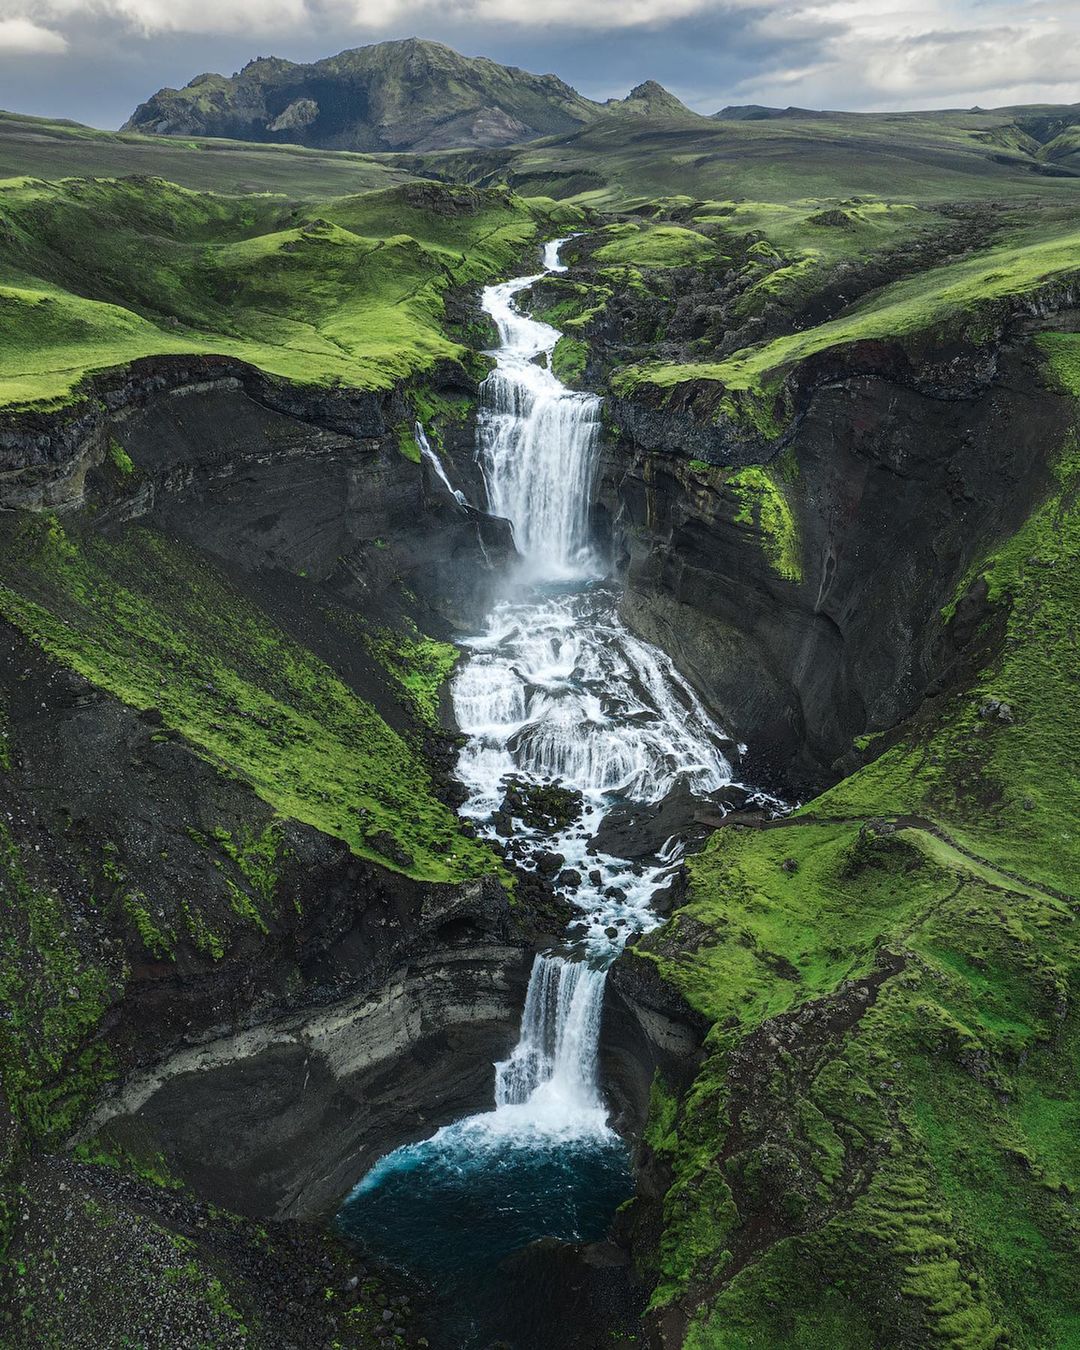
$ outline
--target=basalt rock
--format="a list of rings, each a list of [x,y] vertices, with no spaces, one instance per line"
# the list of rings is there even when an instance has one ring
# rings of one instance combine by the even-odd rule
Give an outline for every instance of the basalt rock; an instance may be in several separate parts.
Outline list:
[[[705,697],[729,732],[750,747],[742,771],[748,779],[807,791],[828,782],[855,737],[892,726],[929,693],[946,686],[978,619],[965,604],[946,617],[962,579],[976,559],[1018,527],[1049,482],[1047,456],[1066,434],[1069,404],[1038,383],[1037,365],[1019,338],[1005,344],[975,370],[960,364],[950,386],[944,356],[921,387],[877,351],[878,374],[825,372],[800,395],[803,407],[786,443],[760,455],[780,474],[795,517],[799,575],[783,576],[770,559],[767,545],[741,517],[738,493],[725,486],[726,475],[688,465],[682,413],[674,413],[665,437],[661,413],[644,429],[631,420],[604,453],[599,494],[619,572],[626,584],[623,613],[630,625],[668,651]],[[739,465],[720,449],[713,462]]]

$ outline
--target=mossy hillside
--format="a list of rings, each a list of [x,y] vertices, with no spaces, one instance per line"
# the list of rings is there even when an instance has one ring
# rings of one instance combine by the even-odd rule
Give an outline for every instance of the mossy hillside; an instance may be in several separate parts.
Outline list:
[[[711,241],[699,232],[672,224],[629,223],[610,226],[599,236],[602,240],[609,237],[609,242],[602,242],[593,255],[598,262],[610,265],[630,265],[646,268],[667,268],[691,265],[703,266],[717,258],[717,249]]]
[[[960,846],[1019,876],[1070,895],[1077,894],[1080,874],[1080,723],[1075,675],[1078,657],[1075,619],[1080,603],[1080,453],[1074,440],[1058,462],[1056,487],[1016,536],[976,566],[970,582],[985,581],[992,616],[1004,616],[1005,633],[999,654],[970,687],[949,699],[934,722],[913,732],[805,809],[839,816],[883,812],[926,816],[942,823]],[[1080,339],[1061,336],[1047,343],[1066,372],[1073,368]]]
[[[428,638],[412,624],[404,632],[386,628],[365,634],[365,642],[372,654],[387,671],[421,721],[432,728],[439,726],[439,694],[458,661],[459,651],[453,644]]]
[[[984,879],[958,856],[943,866],[907,839],[859,822],[808,822],[765,831],[722,830],[691,866],[690,900],[666,937],[646,945],[690,1003],[713,1021],[707,1062],[673,1122],[669,1103],[650,1124],[673,1167],[654,1305],[693,1308],[686,1344],[696,1347],[946,1344],[960,1346],[1068,1344],[1079,1326],[1072,1189],[1078,1172],[1075,1096],[1068,1087],[1077,1048],[1075,923],[1071,907],[1045,892],[1010,890],[1008,878]],[[897,953],[898,968],[868,996],[841,1001],[845,980],[873,980],[882,952]],[[791,1010],[817,1005],[822,1017],[778,1031]]]
[[[867,262],[899,244],[908,246],[917,239],[941,237],[950,227],[949,219],[932,210],[912,203],[861,198],[787,203],[749,202],[727,203],[706,202],[695,209],[693,219],[697,227],[707,229],[725,249],[743,258],[744,289],[736,305],[736,314],[743,318],[760,313],[767,304],[779,302],[795,309],[811,300],[838,267]]]
[[[1017,109],[971,110],[936,113],[822,114],[753,120],[697,118],[678,124],[603,114],[581,131],[499,151],[467,151],[394,157],[391,161],[416,172],[467,177],[497,168],[514,182],[600,210],[621,211],[641,208],[657,198],[687,196],[700,201],[729,199],[789,203],[815,199],[881,196],[922,205],[971,200],[1076,200],[1076,179],[1046,177],[1034,150],[1004,150],[987,136],[1016,124]]]
[[[355,853],[424,880],[455,881],[497,870],[496,860],[484,846],[462,835],[452,811],[437,799],[421,753],[323,663],[280,631],[264,613],[229,587],[209,565],[185,547],[147,529],[131,528],[116,540],[65,529],[48,517],[18,516],[5,524],[0,608],[7,618],[53,656],[138,709],[158,708],[164,725],[180,734],[212,762],[238,775],[274,810],[346,841]],[[386,838],[393,840],[391,859],[379,847]]]
[[[836,319],[739,351],[719,362],[655,363],[626,367],[613,376],[613,388],[626,395],[645,385],[667,390],[696,380],[720,384],[727,393],[721,407],[731,417],[751,420],[765,433],[781,430],[777,401],[788,373],[807,358],[862,342],[879,341],[921,348],[949,340],[984,341],[996,332],[1004,313],[1044,287],[1071,287],[1080,281],[1077,253],[1080,238],[1072,212],[1064,212],[1058,219],[1014,233],[987,249],[886,286]]]
[[[689,1320],[688,1346],[707,1347],[946,1344],[959,1347],[1068,1345],[1080,1337],[1075,1189],[1080,1171],[1076,1062],[1080,1044],[1075,771],[1078,465],[1072,445],[1061,455],[1056,486],[1019,532],[974,570],[987,584],[995,655],[963,691],[928,708],[892,737],[893,747],[774,829],[720,831],[690,866],[689,901],[668,927],[638,945],[711,1023],[707,1063],[672,1121],[666,1105],[655,1120],[676,1179],[667,1198],[654,1304],[677,1306]],[[1058,333],[1042,340],[1056,383],[1078,393],[1077,337]]]
[[[52,184],[19,181],[0,185],[0,214],[7,242],[0,277],[0,348],[4,369],[0,398],[8,407],[66,400],[87,374],[154,354],[215,353],[242,359],[272,374],[306,383],[387,389],[443,360],[463,360],[467,351],[445,335],[444,293],[451,286],[476,284],[510,268],[527,244],[549,230],[553,204],[531,205],[505,192],[431,186],[431,209],[409,208],[409,187],[305,207],[271,195],[228,198],[190,192],[161,181],[95,181]],[[400,230],[400,218],[425,230],[423,242]],[[438,207],[452,202],[464,207],[440,215]]]

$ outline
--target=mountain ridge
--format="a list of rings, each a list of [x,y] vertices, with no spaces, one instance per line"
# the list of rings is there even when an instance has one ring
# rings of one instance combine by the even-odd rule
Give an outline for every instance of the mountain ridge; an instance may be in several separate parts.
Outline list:
[[[584,97],[554,74],[538,75],[482,57],[467,57],[442,44],[414,37],[354,48],[306,65],[277,57],[257,57],[232,76],[203,72],[181,89],[162,88],[138,107],[121,130],[176,136],[205,135],[271,143],[294,143],[317,148],[362,151],[436,150],[465,147],[495,147],[573,132],[611,109],[641,116],[697,116],[653,80],[644,82],[625,99],[599,103]]]

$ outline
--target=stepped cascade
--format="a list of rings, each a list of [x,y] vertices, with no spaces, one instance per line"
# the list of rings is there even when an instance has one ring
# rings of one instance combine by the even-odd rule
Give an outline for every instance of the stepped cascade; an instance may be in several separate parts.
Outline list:
[[[436,1280],[460,1282],[478,1259],[498,1258],[540,1236],[598,1238],[630,1185],[625,1149],[610,1126],[598,1078],[598,1049],[606,972],[628,939],[656,924],[649,900],[680,859],[680,845],[673,838],[645,865],[602,854],[590,843],[605,814],[618,802],[657,803],[679,785],[705,796],[733,780],[722,737],[695,694],[662,651],[630,634],[617,615],[617,591],[604,581],[604,566],[589,537],[589,507],[597,454],[600,400],[562,386],[549,366],[558,331],[522,313],[515,300],[541,273],[486,288],[482,304],[500,331],[495,367],[482,385],[477,452],[491,511],[510,520],[521,560],[513,585],[491,613],[485,630],[464,644],[469,656],[452,685],[456,718],[466,739],[456,770],[469,795],[461,811],[492,838],[509,779],[530,784],[557,784],[582,794],[579,817],[552,834],[514,820],[514,840],[522,866],[535,867],[540,854],[558,853],[580,880],[571,893],[579,913],[560,946],[535,957],[517,1046],[495,1069],[494,1107],[382,1158],[359,1184],[342,1212],[343,1227]],[[478,1246],[463,1236],[459,1219],[485,1203]],[[545,271],[562,270],[557,240],[545,250]],[[438,463],[419,427],[420,450]]]

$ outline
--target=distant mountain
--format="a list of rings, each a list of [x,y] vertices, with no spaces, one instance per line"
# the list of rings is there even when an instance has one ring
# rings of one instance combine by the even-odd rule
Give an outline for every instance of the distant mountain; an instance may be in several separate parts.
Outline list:
[[[607,101],[603,106],[604,112],[614,112],[629,115],[663,118],[695,118],[701,116],[692,111],[675,96],[654,80],[648,80],[635,87],[625,99]]]
[[[712,115],[713,120],[742,121],[772,120],[787,118],[825,117],[829,114],[792,106],[783,109],[762,105],[729,105]]]
[[[597,117],[603,106],[585,98],[554,75],[537,75],[484,58],[467,58],[439,43],[410,38],[357,48],[309,65],[271,57],[254,60],[235,76],[201,74],[181,90],[162,89],[138,107],[123,129],[185,137],[201,135],[265,142],[288,142],[326,149],[377,151],[501,146],[574,130]],[[679,102],[655,85],[668,101]]]

